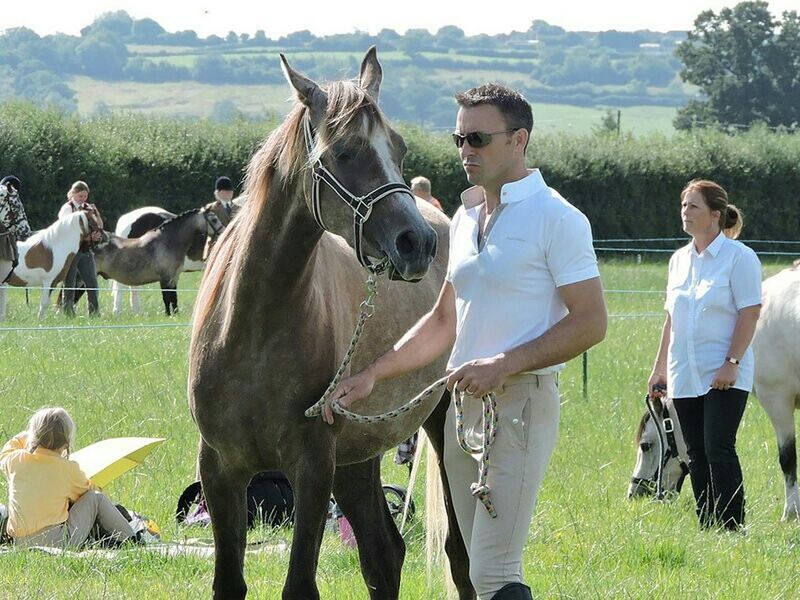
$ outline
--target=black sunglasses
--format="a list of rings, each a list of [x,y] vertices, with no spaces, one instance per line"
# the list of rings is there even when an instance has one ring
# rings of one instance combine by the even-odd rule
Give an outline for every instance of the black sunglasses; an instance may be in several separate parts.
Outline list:
[[[482,148],[487,146],[491,143],[493,134],[494,135],[513,132],[520,128],[513,128],[496,132],[483,132],[479,131],[471,132],[465,135],[454,132],[451,134],[454,142],[457,148],[461,148],[466,141],[473,148]]]

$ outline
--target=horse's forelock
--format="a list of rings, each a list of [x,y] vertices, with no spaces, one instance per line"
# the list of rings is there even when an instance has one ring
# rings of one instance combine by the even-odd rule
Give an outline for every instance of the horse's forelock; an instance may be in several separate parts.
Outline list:
[[[368,135],[377,126],[385,126],[385,121],[377,104],[367,92],[354,81],[338,81],[330,84],[326,89],[328,100],[325,126],[317,140],[319,148],[314,151],[319,155],[331,146],[341,142],[354,141],[362,132],[362,125],[366,122]]]
[[[637,430],[634,443],[638,446],[641,441],[642,436],[647,422],[650,418],[650,413],[646,411],[643,415],[640,420]]]
[[[640,420],[635,437],[635,444],[638,445],[641,441],[647,421],[651,418],[650,412],[647,409]],[[663,401],[659,398],[651,398],[650,401],[655,412],[660,416],[663,412]]]

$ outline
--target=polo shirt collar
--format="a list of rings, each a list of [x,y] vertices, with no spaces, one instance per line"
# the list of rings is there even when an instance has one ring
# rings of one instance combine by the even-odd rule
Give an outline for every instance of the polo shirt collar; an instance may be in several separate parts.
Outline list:
[[[726,238],[725,233],[721,231],[711,244],[704,249],[703,254],[707,252],[713,257],[716,258],[717,255],[725,242]],[[690,243],[692,253],[697,256],[699,255],[696,250],[694,242]]]
[[[501,188],[500,201],[501,204],[508,204],[518,202],[534,195],[547,187],[539,170],[537,169],[529,169],[526,177],[522,179],[504,184]],[[485,197],[483,188],[479,186],[474,186],[464,191],[461,195],[461,201],[466,209],[471,209],[480,205],[485,202]]]

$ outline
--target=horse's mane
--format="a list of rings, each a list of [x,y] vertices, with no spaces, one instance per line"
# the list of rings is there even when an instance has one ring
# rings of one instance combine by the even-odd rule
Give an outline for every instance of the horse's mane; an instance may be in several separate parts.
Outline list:
[[[179,223],[177,222],[184,220],[190,216],[200,211],[200,208],[192,208],[181,213],[164,221],[157,227],[154,229],[161,230],[165,229],[168,225],[169,228],[173,227]]]
[[[315,144],[310,156],[306,153],[303,124],[308,108],[298,100],[286,118],[268,137],[252,157],[248,165],[243,194],[248,198],[244,212],[238,220],[224,231],[220,240],[211,251],[195,305],[194,328],[202,327],[219,296],[226,272],[237,273],[245,255],[245,243],[250,237],[255,226],[260,222],[268,200],[273,180],[277,179],[285,190],[301,176],[305,167],[322,156],[328,149],[337,144],[358,139],[365,118],[369,133],[376,126],[386,127],[385,120],[375,100],[355,81],[336,81],[323,86],[328,99],[322,126],[315,133]],[[306,178],[304,185],[310,181]]]
[[[646,410],[641,419],[639,423],[637,431],[635,437],[635,445],[639,446],[638,445],[641,441],[641,437],[644,432],[645,427],[647,422],[650,418],[650,412]],[[661,413],[663,410],[663,406],[662,402],[660,398],[651,398],[651,402],[656,413]]]
[[[82,214],[88,219],[85,215],[84,211],[76,211],[60,218],[46,228],[36,232],[25,242],[32,241],[41,241],[51,248],[53,239],[59,237],[62,231],[69,228],[75,227],[74,223],[79,220]]]

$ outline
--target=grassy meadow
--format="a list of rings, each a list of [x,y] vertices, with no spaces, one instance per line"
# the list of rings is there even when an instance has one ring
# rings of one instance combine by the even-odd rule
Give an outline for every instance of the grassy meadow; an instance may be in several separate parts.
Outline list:
[[[541,492],[525,555],[525,573],[537,599],[764,598],[793,598],[800,550],[800,525],[779,523],[784,493],[772,429],[764,412],[755,400],[748,405],[738,439],[747,493],[747,535],[698,531],[688,485],[681,497],[669,504],[624,500],[635,457],[633,431],[644,409],[642,398],[660,328],[666,265],[664,257],[655,262],[603,258],[601,266],[611,320],[606,342],[589,352],[589,397],[583,399],[580,360],[573,360],[561,377],[562,411],[560,438]],[[171,319],[162,315],[160,293],[144,292],[145,314],[111,317],[111,293],[101,293],[101,318],[79,317],[70,322],[52,312],[40,325],[98,326],[94,329],[43,331],[3,331],[2,327],[37,327],[35,292],[28,307],[20,290],[8,290],[8,318],[0,326],[0,436],[4,441],[23,429],[30,414],[44,405],[64,405],[78,424],[78,448],[102,438],[121,436],[162,436],[169,439],[139,467],[111,484],[107,491],[115,500],[158,521],[166,541],[211,537],[207,530],[177,528],[173,516],[178,495],[193,478],[198,434],[188,412],[186,397],[188,326],[192,292],[179,293],[183,313]],[[147,598],[191,599],[210,596],[213,560],[195,557],[165,557],[140,549],[124,550],[116,559],[56,557],[34,552],[0,553],[0,599]],[[318,576],[322,598],[368,599],[356,553],[342,546],[332,531],[324,540]],[[406,534],[407,554],[401,593],[402,599],[445,598],[443,575],[437,572],[426,582],[422,489],[414,491],[419,515]],[[248,554],[246,575],[252,598],[278,599],[288,563],[288,550]],[[407,470],[393,465],[389,454],[384,460],[384,481],[406,484]],[[250,540],[290,541],[290,530],[253,532]],[[175,326],[147,329],[100,328],[107,325],[171,324]],[[180,288],[196,288],[200,276],[192,273],[181,278]],[[773,274],[786,264],[765,263],[765,275]],[[629,294],[620,290],[653,290],[650,294]],[[6,496],[6,482],[0,480],[0,499]],[[287,352],[302,356],[302,348],[287,348]]]

